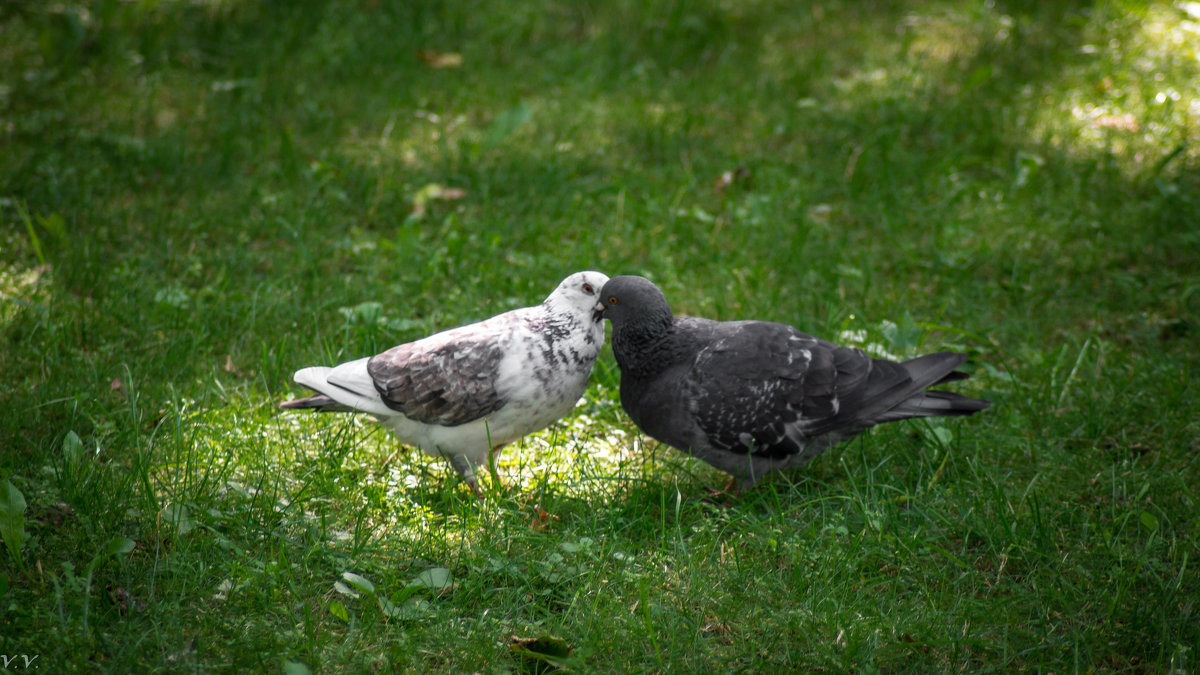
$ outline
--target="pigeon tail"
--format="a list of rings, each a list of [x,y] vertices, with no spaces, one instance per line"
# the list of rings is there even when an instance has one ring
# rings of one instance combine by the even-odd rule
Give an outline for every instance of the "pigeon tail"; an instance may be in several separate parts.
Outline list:
[[[317,394],[303,398],[282,402],[277,406],[281,409],[315,409],[320,412],[351,412],[351,408],[341,404],[326,395],[321,394]]]
[[[914,397],[919,397],[924,390],[934,385],[965,378],[966,374],[954,370],[966,361],[966,355],[949,352],[941,352],[922,356],[900,363],[875,358],[864,393],[857,403],[856,418],[870,426],[886,419],[885,415]],[[826,433],[838,425],[835,417],[809,430],[809,434]]]
[[[987,400],[970,398],[957,393],[937,390],[931,390],[918,393],[894,408],[883,413],[876,421],[880,423],[920,417],[961,416],[975,413],[990,407],[991,403]]]
[[[967,360],[966,354],[946,352],[925,355],[904,362],[900,365],[908,372],[913,381],[905,390],[910,393],[896,405],[882,411],[871,420],[874,424],[918,417],[953,416],[968,415],[990,407],[991,402],[981,399],[974,399],[952,392],[937,390],[922,391],[928,387],[967,379],[969,374],[955,370]]]
[[[362,392],[372,389],[372,385],[362,383],[366,376],[366,364],[369,359],[363,358],[334,367],[317,366],[300,369],[292,376],[296,383],[313,390],[316,394],[306,397],[284,402],[278,405],[282,409],[313,409],[319,412],[361,412],[378,415],[389,411],[381,401]]]
[[[933,385],[965,379],[970,376],[955,370],[968,360],[966,354],[950,352],[939,352],[921,356],[901,363],[912,379],[912,385],[914,389],[921,390]]]
[[[323,409],[329,412],[360,412],[378,415],[387,415],[392,413],[375,391],[374,385],[367,371],[368,358],[362,358],[333,367],[317,366],[300,369],[292,376],[295,382],[329,398],[339,406]],[[308,404],[308,408],[317,407]]]

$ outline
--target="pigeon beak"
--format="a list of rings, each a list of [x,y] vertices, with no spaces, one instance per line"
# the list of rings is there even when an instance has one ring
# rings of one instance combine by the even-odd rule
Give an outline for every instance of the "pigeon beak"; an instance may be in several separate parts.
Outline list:
[[[604,319],[603,315],[605,308],[604,302],[597,302],[594,308],[593,315],[593,320],[598,322]]]

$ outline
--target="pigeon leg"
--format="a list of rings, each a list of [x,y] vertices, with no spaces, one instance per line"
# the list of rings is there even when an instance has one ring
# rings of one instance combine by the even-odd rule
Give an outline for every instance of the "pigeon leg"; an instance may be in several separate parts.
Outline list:
[[[470,460],[466,455],[460,454],[443,454],[447,458],[452,467],[462,478],[467,484],[477,498],[483,500],[484,496],[477,483],[473,466]]]
[[[741,492],[739,482],[736,476],[731,475],[729,480],[722,492],[736,496],[739,496]]]
[[[476,498],[484,501],[485,497],[478,486],[477,482],[473,478],[466,481],[468,486],[472,491]]]
[[[722,489],[706,488],[705,489],[709,496],[703,501],[723,506],[729,506],[731,501],[740,498],[741,494],[741,487],[737,478],[731,475],[729,482]]]
[[[507,445],[507,443],[491,447],[487,460],[487,468],[490,474],[498,492],[505,493],[505,487],[500,478],[496,465],[496,459],[501,449]],[[490,433],[489,431],[489,443],[491,442]]]

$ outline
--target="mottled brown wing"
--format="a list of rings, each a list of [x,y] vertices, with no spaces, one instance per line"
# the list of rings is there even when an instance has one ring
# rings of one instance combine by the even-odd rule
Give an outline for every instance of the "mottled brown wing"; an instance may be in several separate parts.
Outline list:
[[[445,426],[455,426],[479,419],[500,409],[505,403],[496,390],[495,385],[503,352],[494,332],[484,332],[476,335],[458,334],[451,340],[424,340],[396,347],[370,358],[367,369],[384,403],[414,421]]]

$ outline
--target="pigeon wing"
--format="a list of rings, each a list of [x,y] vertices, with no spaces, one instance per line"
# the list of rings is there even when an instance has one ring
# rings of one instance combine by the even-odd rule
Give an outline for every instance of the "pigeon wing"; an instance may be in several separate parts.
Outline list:
[[[456,330],[413,343],[398,346],[372,357],[368,363],[367,370],[384,404],[415,421],[446,426],[457,426],[483,417],[500,409],[507,402],[496,390],[496,381],[504,354],[503,344],[495,330]]]
[[[713,447],[732,452],[770,458],[783,457],[803,451],[804,438],[796,434],[806,403],[811,407],[828,406],[818,399],[808,403],[803,395],[806,379],[812,369],[819,341],[782,324],[755,321],[722,323],[710,343],[699,351],[683,383],[684,396],[693,419]]]
[[[802,451],[810,438],[828,434],[854,434],[879,421],[874,418],[911,394],[913,381],[904,365],[872,358],[860,349],[844,347],[805,334],[783,324],[752,321],[722,324],[724,335],[699,352],[686,379],[691,416],[715,448],[776,460]]]

